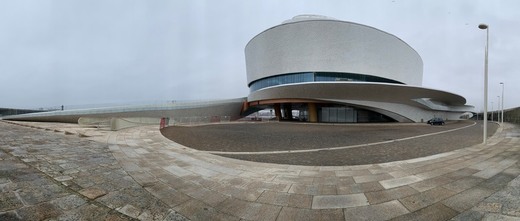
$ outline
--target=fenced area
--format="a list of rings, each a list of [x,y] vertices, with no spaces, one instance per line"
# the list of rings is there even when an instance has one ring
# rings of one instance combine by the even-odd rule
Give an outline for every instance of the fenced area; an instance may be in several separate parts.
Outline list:
[[[504,119],[503,117],[504,122],[512,123],[516,124],[520,124],[520,106],[516,108],[508,109],[504,110]],[[490,111],[492,112],[488,112],[488,120],[491,121],[500,121],[501,119],[501,111]],[[483,120],[483,113],[477,113],[477,114],[473,116],[473,119],[479,120]]]
[[[504,110],[504,122],[514,123],[516,124],[520,124],[520,107],[518,108],[511,109],[507,110]]]

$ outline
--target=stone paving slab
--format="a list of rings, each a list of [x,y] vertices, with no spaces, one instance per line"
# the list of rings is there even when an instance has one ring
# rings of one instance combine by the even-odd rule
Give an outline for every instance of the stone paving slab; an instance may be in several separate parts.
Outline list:
[[[344,215],[342,209],[320,209],[318,210],[306,209],[287,207],[283,207],[278,216],[276,220],[283,221],[290,220],[313,221],[320,220],[324,221],[328,220],[335,221],[341,221],[345,220]]]
[[[323,195],[313,196],[312,209],[327,209],[342,208],[346,208],[360,206],[364,206],[368,205],[368,201],[364,194],[358,193],[360,194],[342,195]]]
[[[365,192],[365,194],[372,205],[378,204],[380,203],[398,199],[401,199],[414,194],[418,193],[418,191],[417,191],[412,188],[408,186],[402,186],[404,187],[400,187],[392,189],[379,191],[372,191],[374,192],[369,191]]]
[[[390,219],[394,221],[401,220],[423,220],[436,221],[447,220],[457,215],[457,211],[454,210],[448,207],[441,203],[437,203],[424,208],[419,210],[415,212],[409,213],[406,214],[392,219]]]
[[[403,198],[399,199],[400,202],[411,211],[415,211],[434,204],[441,200],[445,199],[456,194],[457,193],[441,187],[438,187],[422,192]]]
[[[520,219],[520,139],[506,136],[520,131],[516,125],[504,124],[490,140],[489,145],[478,145],[445,153],[414,159],[377,164],[349,166],[301,166],[250,162],[218,156],[184,147],[163,137],[156,126],[131,128],[119,131],[97,131],[90,128],[80,128],[76,125],[24,122],[22,126],[0,122],[0,220],[82,219],[103,220],[353,220],[487,220],[495,219],[514,220]]]
[[[403,177],[392,179],[391,179],[380,181],[381,185],[386,189],[389,189],[401,186],[403,186],[411,184],[416,183],[423,180],[422,178],[412,175],[410,176]]]
[[[290,207],[299,208],[305,208],[310,209],[311,207],[312,199],[313,199],[310,195],[298,194],[281,193],[272,191],[264,191],[261,196],[257,199],[257,202],[268,204]]]
[[[345,208],[345,218],[353,220],[386,220],[390,219],[409,213],[409,210],[404,207],[398,200],[394,200],[383,203],[370,206],[362,206],[350,208]]]

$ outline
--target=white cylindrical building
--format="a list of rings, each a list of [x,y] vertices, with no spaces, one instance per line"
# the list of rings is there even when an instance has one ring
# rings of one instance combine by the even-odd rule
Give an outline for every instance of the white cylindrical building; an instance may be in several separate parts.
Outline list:
[[[290,120],[296,119],[314,122],[382,122],[394,121],[405,122],[419,122],[434,117],[439,117],[456,120],[461,113],[472,108],[465,105],[466,100],[461,96],[447,92],[432,89],[422,88],[423,62],[420,56],[412,47],[396,36],[372,27],[322,16],[310,15],[302,15],[293,18],[260,33],[250,40],[245,49],[247,76],[248,85],[251,92],[248,98],[248,105],[260,108],[274,108],[278,118]],[[305,116],[293,116],[295,110]]]

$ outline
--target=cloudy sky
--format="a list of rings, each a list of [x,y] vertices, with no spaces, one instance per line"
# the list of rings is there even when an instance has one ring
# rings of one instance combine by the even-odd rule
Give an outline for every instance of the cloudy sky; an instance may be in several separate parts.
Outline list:
[[[457,93],[467,98],[468,104],[476,106],[477,111],[483,109],[483,84],[485,31],[476,28],[480,22],[490,25],[489,77],[489,98],[496,108],[501,90],[500,82],[505,82],[505,108],[520,106],[520,61],[520,1],[459,1],[447,0],[429,1],[408,0],[320,1],[290,0],[277,1],[271,0],[245,1],[237,0],[201,1],[193,0],[177,1],[85,0],[81,1],[65,0],[0,0],[0,107],[30,108],[103,104],[154,102],[170,100],[199,100],[244,97],[249,91],[246,84],[244,47],[251,38],[262,31],[300,14],[317,14],[371,26],[396,35],[417,50],[424,62],[423,86]]]

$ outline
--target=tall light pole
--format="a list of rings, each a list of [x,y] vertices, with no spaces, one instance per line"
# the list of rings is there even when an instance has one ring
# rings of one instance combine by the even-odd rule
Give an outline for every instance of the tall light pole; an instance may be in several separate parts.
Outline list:
[[[505,122],[504,121],[504,83],[502,82],[499,83],[502,85],[502,99],[501,106],[502,104],[501,108],[502,106],[501,111],[501,123]]]
[[[500,103],[501,105],[500,100],[500,96],[497,96],[497,122],[501,123],[500,122],[500,112],[501,108]]]
[[[487,115],[488,95],[488,56],[489,36],[489,29],[488,25],[484,24],[479,24],[479,29],[486,30],[486,37],[485,58],[485,63],[484,84],[484,112],[483,133],[483,143],[487,145]]]
[[[494,113],[493,109],[494,105],[492,101],[491,104],[491,110],[490,108],[491,116],[491,121],[495,120],[494,119]]]

